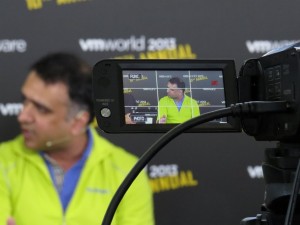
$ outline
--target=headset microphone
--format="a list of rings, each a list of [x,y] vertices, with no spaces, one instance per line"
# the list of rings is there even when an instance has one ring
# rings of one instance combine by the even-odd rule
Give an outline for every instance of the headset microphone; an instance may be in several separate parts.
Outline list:
[[[50,140],[45,143],[45,146],[48,148],[52,147],[54,145],[62,143],[69,140],[70,138],[69,136],[65,136],[65,137],[55,140],[51,140],[50,142]],[[76,118],[81,118],[83,115],[84,111],[79,111],[81,112],[77,113]],[[87,130],[87,127],[83,127],[85,128],[81,131],[84,132]]]
[[[62,138],[56,140],[48,141],[45,143],[45,146],[48,148],[52,147],[54,145],[62,143],[70,139],[70,137],[68,136],[66,136]]]
[[[45,143],[45,146],[48,148],[52,147],[54,145],[60,144],[69,140],[70,138],[69,134],[68,136],[66,136],[62,138],[55,140],[50,140]],[[87,131],[88,127],[84,127],[80,133],[83,133]]]

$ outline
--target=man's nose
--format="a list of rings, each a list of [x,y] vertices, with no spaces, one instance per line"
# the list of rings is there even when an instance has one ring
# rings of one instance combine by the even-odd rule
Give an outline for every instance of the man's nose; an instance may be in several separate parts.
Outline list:
[[[25,123],[32,122],[33,120],[33,116],[32,107],[29,105],[24,105],[23,108],[18,116],[18,121],[21,123]]]

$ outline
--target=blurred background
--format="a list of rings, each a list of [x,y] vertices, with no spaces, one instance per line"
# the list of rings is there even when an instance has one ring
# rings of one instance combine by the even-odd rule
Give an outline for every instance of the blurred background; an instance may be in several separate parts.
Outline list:
[[[8,140],[20,132],[16,118],[22,107],[19,89],[31,64],[45,54],[58,51],[66,51],[75,53],[82,57],[92,65],[105,58],[148,59],[160,58],[169,59],[235,59],[237,75],[241,66],[246,59],[259,57],[271,49],[299,40],[299,23],[298,14],[299,2],[293,0],[286,2],[278,0],[268,1],[226,0],[228,1],[206,0],[197,1],[193,0],[154,0],[150,1],[118,0],[109,1],[97,0],[29,0],[17,1],[1,0],[0,8],[0,141]],[[264,195],[264,183],[261,165],[265,148],[275,146],[274,142],[259,142],[243,133],[192,133],[179,136],[165,147],[150,163],[147,168],[151,184],[154,192],[156,223],[160,225],[170,224],[175,225],[183,224],[196,225],[229,225],[239,224],[241,219],[258,214]],[[141,156],[162,134],[106,134],[100,131],[100,134],[137,155]]]

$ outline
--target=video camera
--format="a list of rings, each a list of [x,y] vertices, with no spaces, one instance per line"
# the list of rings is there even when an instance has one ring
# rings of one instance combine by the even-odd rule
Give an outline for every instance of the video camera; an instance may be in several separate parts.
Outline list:
[[[299,50],[300,44],[296,44],[269,53],[261,58],[248,60],[244,65],[240,71],[239,82],[239,102],[256,101],[287,101],[293,104],[294,112],[265,114],[257,116],[254,114],[241,119],[244,131],[258,140],[273,140],[293,142],[299,142],[300,134],[299,130],[300,120],[300,115],[299,111],[300,103],[300,71]]]
[[[299,187],[296,188],[293,210],[295,210],[295,217],[287,221],[288,205],[291,198],[291,194],[295,184],[299,183],[299,177],[296,176],[296,170],[299,166],[300,152],[299,122],[300,116],[299,110],[300,104],[300,64],[299,51],[300,43],[296,43],[270,52],[260,58],[247,60],[240,70],[239,79],[239,102],[256,101],[287,101],[291,109],[287,112],[257,114],[242,116],[241,119],[243,130],[249,135],[260,141],[266,140],[273,141],[279,141],[276,148],[265,149],[265,158],[262,165],[265,183],[265,198],[262,207],[262,214],[259,214],[255,217],[244,219],[241,224],[245,225],[260,224],[269,224],[273,225],[286,224],[292,224],[291,220],[293,219],[295,225],[300,223],[300,211],[299,204],[295,205],[298,197]]]
[[[247,60],[242,67],[237,78],[233,60],[103,60],[96,64],[94,68],[93,82],[94,98],[97,122],[101,130],[114,133],[127,132],[166,132],[173,128],[179,123],[186,123],[184,119],[177,122],[159,124],[161,112],[171,111],[166,117],[172,117],[178,106],[185,107],[186,114],[190,114],[190,118],[198,116],[192,114],[195,101],[200,110],[200,118],[216,109],[221,110],[238,104],[253,109],[246,113],[230,114],[226,117],[207,122],[186,131],[191,132],[238,132],[242,130],[259,141],[278,141],[278,147],[271,149],[266,149],[264,161],[262,165],[266,184],[265,198],[262,207],[262,213],[254,217],[244,219],[241,224],[245,225],[264,224],[276,225],[283,224],[287,211],[289,201],[293,188],[293,181],[298,179],[295,173],[300,156],[300,115],[299,111],[300,103],[300,42],[270,52],[259,58]],[[171,82],[172,77],[176,77],[185,83],[184,96],[189,102],[182,101],[177,104],[162,105],[161,100],[166,96],[176,101],[175,97],[170,94],[171,91],[179,91]],[[296,205],[294,220],[298,225],[300,221],[300,206]],[[284,103],[283,111],[271,108],[278,103]],[[266,102],[263,106],[265,110],[255,103]],[[130,123],[125,119],[128,112]]]

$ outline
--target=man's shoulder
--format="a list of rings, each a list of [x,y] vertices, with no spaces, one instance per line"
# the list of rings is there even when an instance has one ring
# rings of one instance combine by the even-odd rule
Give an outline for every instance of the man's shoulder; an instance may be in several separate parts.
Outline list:
[[[193,98],[187,95],[185,95],[185,100],[189,102],[198,103],[196,102],[198,101]]]
[[[0,161],[3,163],[8,162],[12,160],[14,161],[17,158],[18,152],[22,152],[25,148],[24,142],[22,136],[19,135],[13,139],[0,143]]]
[[[103,137],[94,130],[93,132],[94,144],[94,153],[95,157],[106,158],[110,158],[114,160],[119,162],[123,162],[126,164],[132,164],[136,162],[138,157],[123,148],[115,144]]]
[[[14,138],[0,143],[0,154],[10,153],[15,150],[26,147],[24,145],[23,139],[21,135],[19,135]]]
[[[173,101],[173,99],[168,96],[165,96],[161,98],[160,99],[159,101],[160,103],[165,102],[163,103]]]

